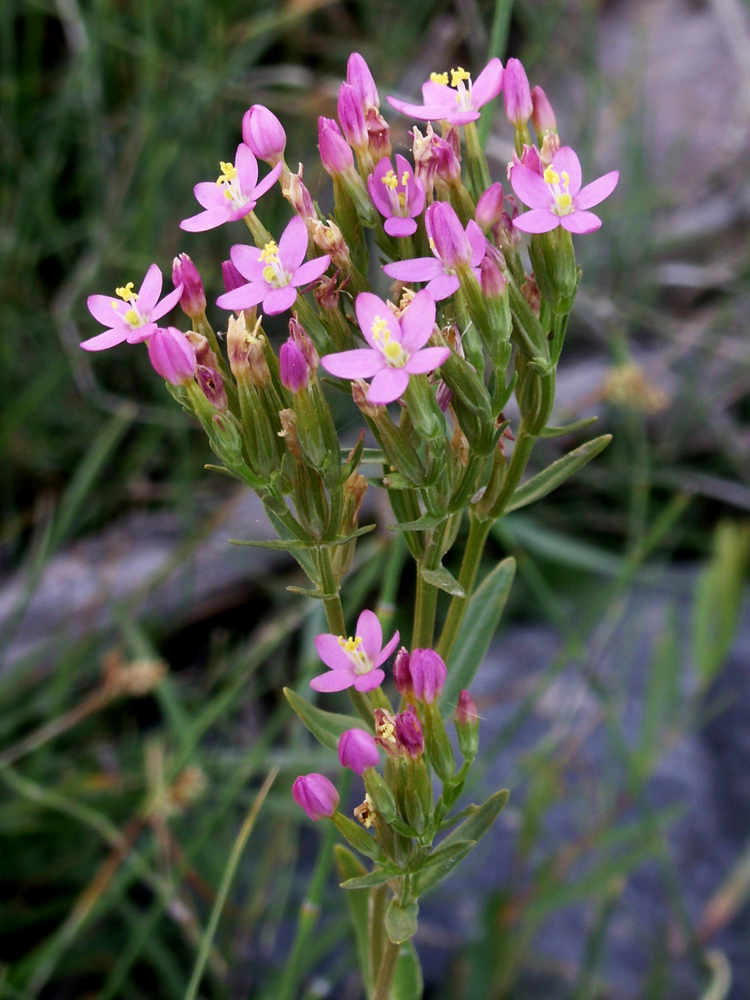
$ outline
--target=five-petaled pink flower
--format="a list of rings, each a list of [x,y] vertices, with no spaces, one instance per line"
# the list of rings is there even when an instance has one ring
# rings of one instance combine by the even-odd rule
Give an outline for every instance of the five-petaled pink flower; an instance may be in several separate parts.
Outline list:
[[[418,120],[431,121],[445,120],[455,125],[463,125],[480,118],[479,109],[485,105],[499,94],[503,85],[503,67],[499,58],[492,58],[473,84],[470,74],[461,67],[450,71],[450,87],[448,73],[432,73],[430,79],[422,85],[423,105],[416,105],[388,96],[387,101],[397,110]]]
[[[384,226],[385,232],[394,237],[405,237],[413,234],[417,228],[415,218],[423,212],[425,201],[425,190],[421,180],[415,176],[413,168],[403,156],[396,154],[396,171],[394,172],[390,158],[382,157],[368,178],[368,186],[371,198],[378,210],[386,219]]]
[[[262,181],[258,183],[258,162],[248,145],[241,143],[237,148],[235,162],[220,162],[221,173],[216,182],[201,182],[194,186],[195,197],[205,210],[182,221],[179,226],[185,231],[200,232],[214,228],[226,222],[236,221],[246,216],[254,209],[258,199],[272,187],[282,171],[282,164],[278,163]]]
[[[117,299],[100,294],[89,296],[87,303],[89,310],[97,321],[108,327],[106,331],[83,342],[80,346],[89,351],[103,350],[124,342],[139,343],[149,338],[157,328],[157,321],[168,313],[178,302],[182,293],[183,285],[179,285],[159,302],[163,281],[162,272],[156,264],[152,263],[137,294],[133,291],[133,281],[116,290]]]
[[[363,692],[378,688],[386,675],[380,667],[392,653],[399,641],[398,630],[383,648],[381,626],[376,614],[366,609],[359,615],[355,638],[323,634],[316,637],[315,644],[318,654],[331,672],[311,679],[310,686],[319,692],[337,692],[353,686],[359,691]]]
[[[569,147],[561,147],[541,175],[518,161],[512,168],[510,177],[515,193],[531,210],[513,220],[515,228],[531,234],[548,232],[560,226],[572,233],[583,234],[593,232],[601,226],[601,218],[586,209],[598,204],[611,194],[618,182],[619,172],[613,171],[604,175],[583,188],[580,162],[575,152]]]
[[[234,245],[231,250],[232,263],[249,282],[217,298],[217,304],[222,308],[234,311],[250,308],[262,302],[265,313],[272,315],[279,314],[290,308],[296,300],[298,288],[319,278],[329,266],[330,256],[326,254],[302,264],[308,249],[307,229],[302,219],[296,216],[289,222],[277,245],[273,240],[261,250],[245,245]]]
[[[372,293],[363,292],[356,299],[356,312],[359,325],[369,347],[328,355],[321,359],[322,366],[333,375],[347,379],[364,379],[374,376],[368,392],[368,401],[376,405],[385,405],[399,398],[405,392],[411,375],[431,373],[446,361],[451,349],[440,347],[424,347],[433,332],[436,315],[435,301],[426,289],[415,296],[399,321],[385,302]]]
[[[464,230],[454,210],[448,202],[434,202],[427,210],[425,220],[433,256],[389,263],[383,269],[388,276],[400,281],[411,282],[428,281],[426,289],[435,301],[439,301],[453,294],[458,289],[460,282],[456,272],[462,268],[470,268],[479,280],[479,266],[486,252],[486,241],[481,229],[475,221],[470,220]]]

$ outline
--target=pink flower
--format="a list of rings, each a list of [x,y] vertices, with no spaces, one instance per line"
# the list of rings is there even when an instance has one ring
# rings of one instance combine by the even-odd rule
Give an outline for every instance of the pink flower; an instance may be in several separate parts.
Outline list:
[[[399,321],[384,301],[372,293],[364,292],[357,297],[356,310],[359,326],[369,347],[328,355],[321,359],[322,366],[333,375],[347,379],[364,379],[374,376],[368,392],[368,402],[377,405],[385,405],[399,398],[405,392],[411,375],[431,373],[448,359],[450,348],[424,347],[433,332],[436,315],[435,301],[426,289],[416,295]]]
[[[221,161],[221,173],[216,182],[201,182],[194,186],[194,195],[205,211],[181,221],[180,226],[184,231],[201,232],[214,228],[226,222],[240,220],[254,209],[258,199],[272,187],[282,170],[282,164],[278,163],[258,185],[258,163],[250,148],[242,142],[237,148],[235,163]]]
[[[388,96],[387,101],[397,110],[418,120],[431,121],[445,120],[455,125],[463,125],[480,118],[479,109],[498,95],[503,87],[503,67],[500,59],[492,58],[473,85],[470,74],[461,67],[450,71],[450,87],[448,73],[432,73],[430,79],[422,87],[424,106],[416,105]]]
[[[581,167],[578,157],[570,147],[561,147],[542,175],[520,163],[514,164],[510,177],[515,193],[531,210],[516,218],[513,226],[526,233],[544,233],[561,226],[571,233],[582,234],[593,232],[601,226],[601,219],[586,209],[598,204],[611,194],[619,180],[619,171],[612,171],[581,189]]]
[[[167,328],[157,328],[149,339],[148,346],[149,358],[154,369],[167,381],[174,385],[181,385],[191,381],[196,373],[197,362],[194,350],[188,338],[180,331],[172,326]]]
[[[323,634],[316,637],[315,644],[318,654],[331,672],[312,679],[309,684],[313,689],[322,692],[336,692],[353,686],[362,693],[378,687],[384,679],[385,673],[379,666],[386,661],[398,643],[399,635],[398,630],[384,648],[382,644],[382,629],[377,616],[369,610],[363,610],[358,619],[355,637],[336,636],[332,634]]]
[[[379,750],[374,738],[370,733],[358,728],[354,728],[344,732],[340,738],[338,746],[339,759],[342,765],[361,775],[367,770],[377,765],[379,761]]]
[[[426,228],[434,256],[390,263],[384,267],[385,274],[397,280],[411,282],[428,281],[426,289],[435,301],[439,301],[453,294],[459,288],[458,268],[469,267],[479,279],[478,267],[486,251],[485,237],[476,222],[471,219],[464,230],[452,206],[446,202],[434,202],[426,211]]]
[[[385,157],[380,159],[373,172],[368,178],[368,186],[371,198],[377,209],[386,219],[384,226],[385,232],[394,237],[404,237],[412,234],[418,229],[414,218],[423,212],[425,201],[425,192],[423,184],[415,175],[408,161],[401,154],[396,154],[396,172],[394,173],[391,160]]]
[[[329,267],[330,255],[324,255],[303,264],[308,244],[307,229],[302,219],[297,216],[290,221],[281,237],[278,245],[272,240],[261,250],[245,245],[234,245],[231,250],[232,263],[249,282],[240,287],[227,292],[218,298],[217,303],[221,308],[237,311],[250,308],[262,302],[265,313],[272,315],[279,314],[290,308],[296,300],[298,288],[315,280]]]
[[[129,282],[123,287],[116,289],[117,299],[102,295],[91,295],[87,301],[89,310],[97,321],[108,327],[106,331],[83,342],[80,346],[89,351],[103,350],[124,342],[139,343],[149,338],[157,328],[156,321],[164,316],[176,305],[182,293],[183,285],[179,285],[159,302],[163,282],[162,273],[156,264],[151,264],[138,293],[133,292],[133,283]]]
[[[318,773],[313,773],[298,777],[293,784],[292,793],[294,800],[307,814],[310,819],[314,821],[332,817],[336,811],[340,798],[338,791],[329,779]]]

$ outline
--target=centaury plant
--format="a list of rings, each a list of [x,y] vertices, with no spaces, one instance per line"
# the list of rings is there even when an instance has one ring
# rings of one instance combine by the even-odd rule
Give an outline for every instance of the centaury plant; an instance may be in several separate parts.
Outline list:
[[[293,173],[285,159],[286,135],[275,115],[257,104],[246,113],[234,162],[221,162],[218,180],[194,187],[202,211],[181,223],[191,234],[244,219],[254,245],[236,244],[223,266],[226,356],[207,314],[200,273],[185,253],[173,262],[174,291],[161,298],[162,273],[154,263],[136,294],[133,281],[117,289],[117,297],[91,295],[88,308],[106,330],[81,344],[89,352],[145,340],[152,364],[176,400],[202,424],[220,464],[214,467],[255,489],[280,537],[269,545],[292,552],[313,586],[306,594],[323,602],[330,632],[317,636],[315,648],[326,669],[310,683],[322,695],[348,690],[355,715],[329,711],[287,690],[290,705],[315,737],[364,782],[364,798],[351,817],[341,810],[340,792],[323,773],[302,774],[293,784],[294,799],[314,822],[329,818],[349,846],[337,848],[343,888],[365,905],[351,905],[364,985],[369,1000],[419,994],[421,978],[413,945],[421,896],[449,875],[488,830],[509,797],[500,790],[479,805],[456,808],[479,747],[479,716],[469,691],[513,580],[514,560],[506,559],[476,588],[477,573],[488,534],[499,518],[546,495],[608,445],[608,435],[590,441],[522,483],[534,442],[586,426],[550,427],[556,371],[580,277],[571,235],[591,233],[602,223],[590,210],[614,190],[617,171],[583,186],[578,156],[560,141],[552,106],[540,88],[531,89],[520,61],[492,59],[475,80],[462,68],[431,75],[419,106],[389,97],[393,108],[427,124],[424,133],[413,127],[413,163],[393,149],[375,83],[363,57],[354,53],[339,94],[339,121],[319,119],[319,151],[333,184],[334,212],[324,218],[303,181],[303,165]],[[396,523],[416,564],[416,596],[408,648],[397,633],[385,636],[376,613],[363,609],[350,636],[339,595],[359,536],[358,515],[368,486],[386,489]],[[507,172],[515,198],[491,179],[476,125],[481,109],[502,92],[516,148]],[[319,376],[322,367],[331,386],[351,396],[377,446],[364,451],[365,430],[351,450],[342,447]],[[256,214],[257,203],[277,182],[295,213],[277,241]],[[263,315],[290,313],[288,339],[277,355],[263,329]],[[457,578],[443,565],[468,512],[469,526]],[[157,324],[178,301],[193,325],[190,331]],[[436,613],[440,590],[451,598],[439,635]],[[383,688],[392,654],[397,703]],[[503,413],[514,394],[520,418],[514,427]],[[393,280],[390,301],[380,296],[381,271]],[[522,233],[530,234],[528,273],[521,250]],[[445,721],[452,714],[460,762]],[[380,470],[367,479],[360,470],[366,463]],[[259,159],[272,168],[259,182]]]

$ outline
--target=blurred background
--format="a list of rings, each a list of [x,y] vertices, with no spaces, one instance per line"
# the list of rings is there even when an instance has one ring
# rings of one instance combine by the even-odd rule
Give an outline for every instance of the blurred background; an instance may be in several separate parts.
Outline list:
[[[325,206],[329,184],[317,158],[317,116],[333,116],[349,52],[362,52],[384,94],[415,99],[428,73],[460,64],[478,73],[491,52],[518,57],[555,106],[562,139],[579,150],[586,180],[618,167],[620,186],[602,207],[603,230],[576,240],[584,277],[560,370],[556,424],[594,413],[614,439],[607,451],[551,497],[498,525],[486,562],[513,553],[520,568],[499,633],[478,679],[483,762],[473,795],[507,785],[512,799],[488,842],[423,909],[418,939],[429,1000],[745,998],[750,994],[750,614],[746,585],[750,548],[750,187],[750,13],[743,0],[265,0],[2,0],[0,18],[0,633],[0,998],[358,998],[353,942],[332,871],[314,934],[294,949],[298,913],[311,880],[322,833],[298,816],[288,790],[299,770],[327,770],[332,756],[311,744],[278,695],[283,682],[303,690],[316,666],[312,638],[323,627],[320,611],[286,590],[299,575],[278,553],[229,546],[228,538],[261,537],[269,530],[256,499],[202,467],[212,459],[204,437],[168,398],[143,349],[83,353],[77,344],[100,330],[86,310],[86,297],[140,278],[155,260],[168,278],[175,253],[189,252],[205,279],[209,303],[222,291],[220,265],[243,227],[186,235],[178,222],[197,211],[191,188],[234,157],[244,110],[263,102],[280,117],[288,133],[287,159]],[[381,500],[373,497],[367,515],[382,527],[361,541],[345,598],[348,617],[377,596],[394,541]],[[493,179],[504,180],[513,131],[496,106],[487,145]],[[262,221],[274,233],[290,214],[276,191],[262,202]],[[280,769],[236,865],[260,789],[272,766]],[[584,438],[540,442],[537,467]],[[408,146],[410,122],[392,114],[394,148]],[[413,582],[405,570],[397,604],[408,609]]]

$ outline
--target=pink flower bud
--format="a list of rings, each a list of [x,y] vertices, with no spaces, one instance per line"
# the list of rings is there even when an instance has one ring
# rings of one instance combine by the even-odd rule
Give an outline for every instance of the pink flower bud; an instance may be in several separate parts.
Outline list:
[[[338,116],[343,134],[348,144],[354,148],[360,150],[368,146],[369,140],[363,107],[353,87],[346,83],[341,83],[338,100]]]
[[[380,105],[378,91],[372,74],[365,60],[360,54],[355,52],[350,55],[347,65],[347,82],[354,90],[364,111],[370,108],[378,109]]]
[[[414,649],[411,654],[409,668],[411,676],[414,695],[418,700],[423,701],[427,704],[431,704],[441,695],[447,676],[447,671],[445,663],[438,653],[431,649]]]
[[[319,133],[319,141],[318,146],[324,169],[334,178],[354,170],[354,161],[352,152],[335,121],[321,116],[318,123]]]
[[[307,814],[310,819],[314,821],[332,817],[335,813],[340,800],[340,796],[335,787],[329,779],[318,773],[312,773],[307,775],[298,777],[293,784],[292,794],[295,801]]]
[[[339,740],[338,749],[339,758],[342,765],[361,775],[367,770],[377,765],[379,761],[379,750],[374,738],[370,733],[358,728],[354,728],[344,732]]]
[[[459,748],[465,759],[472,760],[476,755],[478,749],[479,715],[475,704],[468,690],[461,690],[454,719],[458,737]]]
[[[540,141],[545,133],[557,134],[557,126],[556,117],[552,107],[545,93],[541,87],[537,86],[531,91],[532,109],[532,120],[534,128]]]
[[[507,282],[505,277],[492,256],[488,252],[483,259],[480,265],[480,285],[483,293],[487,298],[494,299],[502,297],[506,292],[507,286]]]
[[[303,173],[303,166],[300,162],[297,174],[290,174],[288,188],[284,193],[295,211],[307,223],[317,221],[318,217],[311,194],[302,181]]]
[[[290,336],[303,355],[308,366],[313,370],[317,371],[319,364],[319,355],[311,339],[297,319],[296,313],[289,321],[289,332]]]
[[[486,234],[493,226],[502,219],[503,211],[503,191],[501,183],[495,182],[480,196],[476,208],[475,219]]]
[[[440,137],[435,136],[433,140],[433,148],[436,155],[436,175],[450,186],[455,186],[461,182],[461,162],[451,143]]]
[[[510,121],[517,126],[524,126],[531,116],[533,111],[532,100],[528,79],[525,71],[519,59],[512,58],[506,63],[503,87],[503,93],[506,113]]]
[[[465,727],[478,724],[479,718],[478,712],[475,704],[468,690],[461,690],[459,697],[455,717],[455,724],[460,727]]]
[[[426,211],[426,226],[428,234],[434,246],[435,252],[447,267],[453,270],[469,264],[472,254],[472,249],[462,225],[455,211],[448,202],[434,202]]]
[[[224,285],[226,292],[232,291],[248,283],[231,260],[222,261],[222,276]]]
[[[405,711],[398,714],[395,719],[396,737],[400,750],[407,753],[415,760],[424,753],[424,737],[421,725],[413,706],[409,706]]]
[[[390,135],[390,127],[379,111],[372,107],[367,109],[366,118],[366,124],[368,133],[369,149],[375,163],[384,157],[390,157],[392,150]]]
[[[192,346],[184,334],[173,326],[166,328],[157,328],[148,341],[148,349],[150,361],[156,372],[173,385],[182,385],[192,381],[196,371],[196,359]]]
[[[172,279],[175,288],[182,284],[182,292],[180,298],[180,305],[184,313],[192,318],[204,314],[206,307],[206,298],[203,283],[197,270],[188,254],[183,253],[173,259]]]
[[[196,380],[206,398],[213,408],[222,413],[226,412],[228,403],[223,381],[221,374],[213,368],[202,365],[198,365],[196,372]]]
[[[309,368],[303,353],[291,337],[281,347],[279,355],[280,375],[282,384],[293,393],[306,389],[309,382]]]
[[[286,144],[286,134],[278,118],[268,109],[262,105],[253,105],[244,115],[242,125],[242,135],[244,143],[248,146],[256,157],[273,167],[282,160]]]
[[[410,659],[408,651],[405,647],[401,647],[396,656],[394,661],[393,674],[397,689],[402,696],[406,697],[410,696],[413,692],[411,677],[409,666]]]

